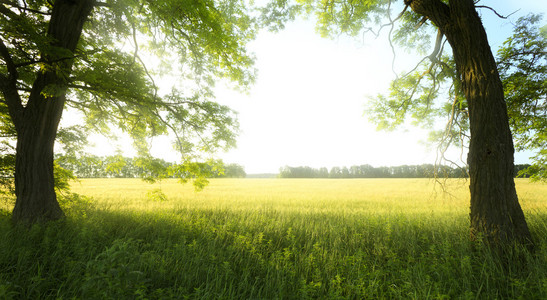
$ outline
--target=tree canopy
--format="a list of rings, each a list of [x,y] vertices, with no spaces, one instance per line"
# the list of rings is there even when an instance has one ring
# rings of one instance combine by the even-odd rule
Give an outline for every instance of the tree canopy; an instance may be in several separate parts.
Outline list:
[[[447,120],[445,128],[431,130],[431,140],[438,143],[440,159],[439,163],[452,163],[458,166],[458,162],[448,161],[444,154],[448,146],[466,147],[469,143],[469,130],[468,107],[454,59],[449,50],[446,37],[431,19],[410,8],[411,1],[326,1],[298,0],[299,8],[309,14],[313,14],[317,20],[317,30],[322,36],[333,38],[341,34],[367,37],[378,37],[382,30],[386,31],[395,56],[397,55],[396,46],[414,52],[422,57],[413,69],[397,75],[391,85],[389,93],[378,95],[370,101],[366,111],[367,118],[377,124],[379,129],[392,130],[403,124],[409,123],[426,128],[438,128],[439,120],[443,119]],[[497,53],[496,59],[506,95],[510,123],[517,150],[532,150],[536,152],[533,165],[526,170],[527,174],[532,174],[535,179],[546,178],[545,130],[546,110],[545,105],[547,76],[546,67],[546,43],[547,27],[539,28],[541,16],[532,14],[518,19],[515,25],[513,35],[507,39]],[[498,14],[493,9],[476,3],[476,8],[487,13]]]
[[[533,176],[533,178],[547,180],[547,40],[547,24],[541,28],[538,25],[542,18],[538,15],[529,15],[519,19],[515,26],[513,35],[507,39],[498,51],[498,63],[500,74],[504,87],[511,127],[516,141],[515,145],[517,150],[530,150],[534,152],[533,165],[525,171]]]
[[[434,125],[432,116],[448,112],[449,122],[441,138],[440,154],[450,144],[470,138],[466,162],[469,168],[471,203],[470,208],[471,234],[473,238],[480,236],[493,245],[499,246],[517,243],[533,245],[532,238],[518,200],[514,180],[514,145],[509,123],[509,119],[502,80],[479,13],[480,9],[496,10],[478,4],[477,0],[405,0],[401,1],[383,0],[364,1],[298,0],[307,13],[313,13],[318,21],[317,29],[324,36],[343,34],[355,35],[372,31],[377,37],[381,28],[387,28],[391,46],[397,43],[417,50],[420,55],[425,56],[415,68],[393,82],[390,95],[378,97],[373,109],[374,114],[382,116],[378,121],[382,127],[391,127],[403,123],[408,114],[421,123]],[[447,91],[449,97],[439,105],[434,101]],[[453,50],[450,56],[445,53],[445,47]],[[376,30],[369,26],[376,22]],[[398,15],[393,15],[393,11],[398,11]],[[423,84],[429,80],[431,84]]]
[[[255,80],[254,58],[246,49],[246,44],[255,37],[258,24],[247,1],[231,0],[212,1],[176,0],[159,1],[119,0],[55,0],[1,0],[0,5],[0,112],[2,136],[15,139],[15,191],[17,198],[13,218],[33,221],[40,219],[54,219],[62,216],[53,191],[53,146],[65,105],[83,114],[82,127],[75,127],[69,130],[67,135],[59,134],[60,139],[65,138],[62,144],[74,150],[70,143],[91,131],[108,134],[113,126],[132,136],[134,146],[142,159],[151,159],[148,138],[169,133],[175,136],[174,151],[180,152],[182,162],[178,173],[186,179],[205,177],[196,164],[209,158],[216,151],[233,147],[238,128],[235,112],[226,106],[215,103],[212,88],[217,80],[225,79],[244,89]]]
[[[431,129],[431,141],[439,143],[439,154],[442,156],[448,147],[452,145],[467,147],[469,140],[469,128],[468,107],[457,75],[454,71],[456,67],[451,55],[445,54],[437,57],[441,64],[435,64],[430,61],[430,57],[425,57],[415,69],[402,75],[392,82],[389,95],[377,95],[367,110],[370,120],[378,124],[378,128],[390,130],[408,121],[416,125],[428,128],[435,128],[441,118],[446,120],[446,126],[441,130]],[[533,179],[546,179],[545,150],[546,136],[542,133],[546,130],[547,64],[547,40],[545,30],[537,27],[542,17],[538,15],[528,15],[517,20],[513,35],[506,40],[497,52],[496,60],[504,88],[511,128],[517,151],[531,150],[536,152],[533,165],[522,171],[522,175],[532,175]]]
[[[246,43],[254,38],[257,28],[254,18],[249,15],[250,9],[245,1],[139,1],[135,0],[117,1],[84,1],[90,6],[90,14],[83,21],[81,36],[76,36],[77,44],[73,52],[62,46],[59,40],[68,36],[53,37],[55,8],[65,1],[34,1],[2,0],[0,6],[0,106],[1,132],[4,139],[3,153],[13,152],[13,144],[4,140],[16,137],[16,129],[25,113],[31,110],[33,92],[43,96],[44,100],[66,93],[66,106],[81,112],[84,117],[81,125],[59,131],[58,140],[65,150],[74,152],[74,145],[83,139],[90,130],[108,135],[112,127],[118,127],[133,138],[135,147],[141,157],[150,157],[149,137],[168,134],[176,136],[174,151],[179,151],[183,162],[207,159],[208,154],[234,146],[238,127],[236,113],[226,106],[215,103],[212,88],[218,79],[225,78],[244,89],[253,82],[255,75],[253,67],[254,58],[246,49]],[[51,71],[59,77],[58,82],[39,87],[36,84],[37,74]],[[72,65],[61,64],[70,61]]]

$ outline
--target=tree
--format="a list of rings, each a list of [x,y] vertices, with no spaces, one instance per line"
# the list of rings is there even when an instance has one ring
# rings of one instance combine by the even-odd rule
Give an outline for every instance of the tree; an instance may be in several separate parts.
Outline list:
[[[64,107],[69,106],[84,113],[87,127],[107,134],[110,126],[115,125],[134,138],[134,145],[142,157],[147,157],[149,148],[147,137],[156,136],[170,132],[176,136],[176,150],[180,152],[183,162],[193,163],[207,153],[234,146],[237,127],[234,113],[227,107],[211,101],[211,89],[216,78],[228,78],[243,88],[254,80],[253,59],[245,50],[245,44],[255,36],[256,26],[242,2],[236,0],[204,1],[168,0],[164,1],[68,0],[45,1],[35,0],[0,0],[0,110],[2,125],[12,128],[16,133],[15,160],[15,187],[16,201],[12,217],[15,222],[33,222],[57,219],[63,216],[54,191],[53,163],[54,143]],[[156,84],[160,74],[168,71],[174,77],[161,80],[165,82],[179,78],[176,83],[179,88],[166,93]],[[145,64],[144,49],[152,57],[155,68]],[[188,167],[181,174],[188,175],[197,168]],[[10,117],[1,113],[7,111]]]
[[[328,169],[325,167],[321,167],[318,171],[318,177],[321,178],[328,178],[329,176]]]
[[[516,23],[513,35],[506,40],[498,51],[496,59],[504,89],[511,129],[517,150],[532,150],[536,152],[533,165],[526,169],[520,170],[520,176],[531,176],[534,180],[547,178],[547,173],[545,144],[547,138],[544,134],[547,128],[546,122],[547,72],[547,27],[541,29],[536,26],[542,17],[533,14],[519,18]],[[396,79],[391,86],[391,94],[388,98],[380,95],[369,111],[369,116],[383,128],[390,128],[411,117],[415,124],[419,124],[431,131],[431,140],[438,143],[442,161],[446,148],[451,145],[458,145],[464,148],[468,143],[469,120],[467,112],[467,108],[462,91],[452,81],[454,76],[451,71],[456,69],[453,58],[445,55],[436,57],[442,62],[440,68],[427,64]],[[434,124],[427,121],[449,116],[445,129],[432,129]],[[443,94],[441,87],[448,82],[452,84],[447,94]],[[442,104],[435,108],[434,98]],[[451,104],[442,101],[447,99],[454,99]],[[408,101],[409,95],[413,95],[413,101]],[[450,161],[454,165],[458,164]]]
[[[244,178],[246,177],[246,173],[244,167],[238,164],[237,164],[231,163],[233,164],[228,164],[224,166],[224,173],[219,177],[236,178]]]
[[[518,19],[513,35],[504,42],[502,47],[498,51],[497,60],[501,78],[504,88],[511,128],[515,138],[517,150],[535,150],[534,164],[528,168],[521,171],[520,174],[531,174],[533,179],[547,179],[547,119],[547,25],[541,29],[536,25],[541,21],[541,16],[532,14]]]
[[[363,27],[369,21],[379,21],[386,18],[390,21],[386,25],[393,31],[398,20],[405,22],[398,28],[395,37],[413,47],[430,37],[432,27],[437,31],[433,52],[422,60],[428,64],[419,76],[401,78],[396,84],[400,84],[388,98],[381,96],[378,109],[382,111],[399,105],[392,115],[394,119],[384,125],[402,124],[406,112],[411,111],[417,116],[427,117],[427,113],[439,92],[440,86],[435,84],[429,89],[417,89],[421,80],[429,75],[434,80],[440,77],[453,80],[452,99],[458,113],[468,114],[469,126],[469,150],[467,160],[469,167],[471,203],[470,210],[471,235],[474,239],[481,234],[491,245],[501,245],[516,242],[532,245],[531,236],[517,197],[513,178],[514,166],[513,157],[514,149],[502,84],[495,60],[489,45],[486,34],[477,10],[476,0],[404,0],[402,11],[397,18],[391,18],[392,0],[365,1],[324,1],[302,0],[304,8],[309,12],[315,12],[318,19],[319,32],[325,35],[335,35],[341,33],[357,34],[372,29]],[[446,41],[451,47],[455,69],[448,66],[443,51]]]
[[[334,166],[334,168],[333,166],[329,172],[329,178],[341,178],[342,176],[342,169],[341,171],[340,167]]]

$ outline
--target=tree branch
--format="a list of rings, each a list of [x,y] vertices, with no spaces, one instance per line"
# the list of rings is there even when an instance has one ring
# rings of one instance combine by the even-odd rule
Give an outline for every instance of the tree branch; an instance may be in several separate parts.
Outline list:
[[[415,27],[415,30],[419,29],[427,20],[428,19],[425,15]]]
[[[0,57],[1,55],[4,61],[5,61],[8,72],[8,80],[13,83],[15,83],[18,78],[18,73],[16,65],[13,60],[10,53],[9,54],[9,50],[0,37]]]
[[[388,4],[387,14],[391,25],[388,36],[389,43],[392,51],[393,56],[392,61],[392,71],[395,75],[396,77],[398,76],[395,70],[395,61],[396,57],[395,48],[392,42],[391,36],[395,26],[394,24],[404,13],[408,7],[406,4],[404,9],[395,20],[391,19],[390,9],[391,5],[391,0],[390,0]]]
[[[15,124],[17,124],[17,120],[19,115],[19,112],[23,110],[23,108],[20,96],[17,90],[17,83],[18,75],[17,68],[9,52],[9,50],[4,43],[2,39],[0,39],[0,55],[4,60],[6,64],[8,71],[8,75],[0,74],[0,88],[3,94],[9,109],[11,115]]]
[[[429,55],[429,58],[431,61],[436,63],[439,62],[438,56],[440,56],[441,45],[443,37],[443,34],[441,30],[439,29],[437,33],[437,35],[435,45],[433,52]]]
[[[133,22],[131,22],[133,34],[133,41],[135,45],[134,58],[138,59],[138,60],[142,66],[147,76],[151,81],[154,89],[154,98],[158,97],[157,96],[158,89],[157,85],[156,85],[153,77],[148,70],[144,62],[138,54],[138,50],[139,50],[135,25]]]
[[[2,3],[18,9],[21,10],[48,16],[51,15],[51,12],[46,12],[29,8],[25,6],[25,7],[20,6],[16,3],[12,1],[6,0],[0,0],[0,3]]]
[[[51,64],[52,63],[56,63],[61,62],[67,60],[72,60],[81,56],[77,55],[74,55],[76,56],[64,57],[62,57],[57,59],[49,60],[45,59],[33,60],[26,62],[15,64],[16,67],[20,67],[29,66],[34,64],[43,63],[47,63]]]
[[[391,22],[380,25],[380,27],[376,33],[371,27],[365,28],[364,32],[363,33],[371,32],[376,38],[379,37],[381,30],[385,27],[389,26],[393,26],[395,22],[399,20],[404,14],[407,10],[409,6],[407,5],[406,4],[403,10],[402,10],[396,18],[392,20],[391,17],[391,15],[389,13],[389,8],[391,5],[391,0],[388,4],[388,17],[390,21]]]
[[[404,0],[405,5],[409,5],[413,11],[427,18],[433,22],[437,27],[442,28],[448,23],[450,15],[450,10],[447,4],[444,3],[439,0]]]
[[[520,9],[515,11],[512,13],[506,16],[504,16],[500,14],[494,9],[488,6],[482,5],[478,5],[480,6],[474,6],[477,8],[485,8],[490,10],[500,18],[505,19],[509,18],[512,15],[519,11]]]

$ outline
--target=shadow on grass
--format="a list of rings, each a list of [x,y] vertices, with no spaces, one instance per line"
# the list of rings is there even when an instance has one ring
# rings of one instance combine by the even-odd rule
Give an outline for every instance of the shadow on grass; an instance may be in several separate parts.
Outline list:
[[[444,220],[438,222],[409,219],[402,216],[370,216],[366,219],[354,218],[347,219],[337,215],[266,212],[237,212],[226,210],[181,210],[149,212],[100,210],[77,202],[65,220],[27,228],[11,227],[9,212],[0,214],[0,232],[3,245],[0,249],[0,299],[80,298],[87,299],[228,298],[264,299],[341,298],[357,299],[364,298],[516,298],[539,299],[547,293],[546,231],[535,233],[542,238],[537,255],[525,255],[525,262],[505,269],[485,248],[473,252],[464,229]],[[546,214],[535,214],[530,220],[532,230],[545,230]]]

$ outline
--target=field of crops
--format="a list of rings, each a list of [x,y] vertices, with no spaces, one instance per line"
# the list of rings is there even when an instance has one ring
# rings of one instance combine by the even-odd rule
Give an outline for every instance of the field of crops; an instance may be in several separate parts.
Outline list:
[[[409,298],[422,299],[543,299],[547,294],[547,185],[517,179],[517,192],[538,246],[534,254],[518,248],[501,258],[479,244],[470,242],[468,234],[469,192],[465,180],[448,180],[443,187],[425,179],[215,179],[203,192],[194,192],[192,185],[182,185],[171,179],[152,185],[136,179],[87,179],[72,183],[72,192],[82,195],[68,194],[60,199],[67,215],[66,220],[29,229],[13,228],[9,221],[9,203],[5,203],[0,224],[2,243],[0,250],[0,299],[72,298],[91,299],[159,299],[182,298],[227,299],[379,299]]]

